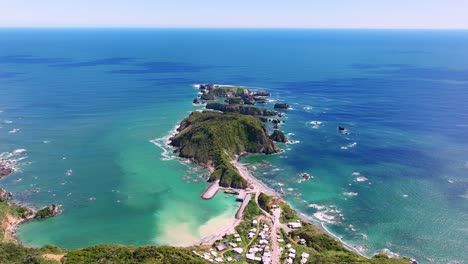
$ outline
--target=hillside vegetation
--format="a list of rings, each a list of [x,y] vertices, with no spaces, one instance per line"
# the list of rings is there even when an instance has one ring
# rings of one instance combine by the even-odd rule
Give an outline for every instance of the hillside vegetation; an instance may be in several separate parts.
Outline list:
[[[265,126],[258,118],[234,113],[218,113],[204,111],[206,112],[194,112],[187,118],[182,121],[178,130],[179,132],[171,141],[171,145],[176,146],[180,157],[189,158],[198,163],[213,168],[213,172],[210,176],[211,181],[220,179],[220,185],[226,187],[243,188],[247,188],[247,183],[239,174],[236,168],[231,164],[231,160],[241,153],[259,153],[270,154],[280,151],[269,137]]]

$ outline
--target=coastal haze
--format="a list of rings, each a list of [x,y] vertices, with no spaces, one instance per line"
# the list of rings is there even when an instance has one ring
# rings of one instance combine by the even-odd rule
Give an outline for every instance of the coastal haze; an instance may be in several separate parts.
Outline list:
[[[61,204],[64,211],[60,216],[23,225],[18,230],[18,238],[29,247],[51,244],[67,248],[78,248],[102,243],[139,245],[148,244],[183,245],[193,243],[231,222],[238,205],[232,196],[217,195],[213,200],[201,200],[199,196],[208,185],[203,179],[209,174],[197,166],[176,158],[166,143],[176,125],[192,111],[202,108],[191,103],[197,93],[192,84],[207,83],[242,85],[252,89],[269,89],[273,99],[287,102],[293,107],[286,112],[286,123],[282,128],[294,144],[281,145],[285,152],[271,156],[257,155],[244,158],[253,174],[273,189],[284,193],[283,197],[297,210],[320,222],[349,245],[358,247],[366,255],[370,256],[384,249],[415,258],[422,263],[466,262],[468,200],[468,92],[468,31],[298,30],[76,29],[1,29],[0,37],[0,153],[26,149],[15,157],[19,160],[19,172],[2,179],[2,187],[15,193],[15,200],[37,207],[53,203]],[[345,126],[350,135],[338,134],[338,125]],[[309,181],[301,181],[302,172],[313,176]]]

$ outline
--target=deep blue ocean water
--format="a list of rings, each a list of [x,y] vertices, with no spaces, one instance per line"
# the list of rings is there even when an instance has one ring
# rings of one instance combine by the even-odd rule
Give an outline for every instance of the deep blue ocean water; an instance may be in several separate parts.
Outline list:
[[[211,219],[232,211],[234,204],[221,198],[206,202],[197,199],[206,184],[191,169],[175,160],[161,159],[163,151],[149,141],[167,136],[176,124],[195,108],[190,104],[196,93],[191,84],[210,82],[269,89],[275,99],[289,103],[293,109],[287,111],[286,123],[282,128],[296,143],[283,146],[286,151],[280,155],[248,157],[244,159],[256,175],[274,188],[283,190],[285,199],[298,210],[325,223],[327,228],[351,245],[359,247],[368,256],[384,249],[414,257],[424,263],[432,259],[437,263],[467,262],[468,221],[468,31],[294,30],[219,30],[1,29],[0,37],[0,153],[23,149],[27,151],[17,155],[20,171],[0,181],[1,186],[14,192],[17,200],[37,207],[54,202],[62,204],[65,214],[55,218],[23,225],[19,231],[20,240],[34,246],[51,243],[70,248],[81,247],[98,243],[151,244],[170,243],[172,236],[166,232],[173,223],[180,229],[195,230]],[[345,136],[337,132],[337,125],[344,125],[351,133]],[[299,182],[303,171],[313,175],[311,181]],[[39,193],[30,192],[39,187]]]

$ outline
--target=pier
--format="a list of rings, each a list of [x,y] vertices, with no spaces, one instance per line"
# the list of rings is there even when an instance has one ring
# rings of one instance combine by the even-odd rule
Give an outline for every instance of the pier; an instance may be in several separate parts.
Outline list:
[[[205,200],[208,200],[213,198],[219,190],[220,188],[219,184],[219,180],[217,180],[210,184],[210,186],[202,193],[200,197]]]
[[[235,217],[237,219],[242,219],[243,217],[243,213],[245,208],[249,202],[251,198],[252,194],[251,193],[247,193],[245,196],[244,200],[243,200],[241,205],[237,211]]]

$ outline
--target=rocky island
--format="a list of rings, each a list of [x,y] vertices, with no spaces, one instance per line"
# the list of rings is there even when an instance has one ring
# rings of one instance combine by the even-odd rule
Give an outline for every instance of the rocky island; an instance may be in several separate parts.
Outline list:
[[[238,169],[232,164],[240,155],[249,153],[270,154],[278,153],[280,149],[273,142],[288,142],[282,131],[276,130],[269,136],[265,123],[270,121],[275,124],[275,128],[281,122],[279,119],[265,118],[265,116],[278,116],[277,112],[273,110],[244,105],[254,105],[257,100],[265,101],[270,94],[264,90],[253,92],[243,87],[208,84],[199,84],[200,95],[194,101],[204,100],[213,101],[224,98],[223,103],[217,102],[207,102],[205,109],[210,110],[215,110],[220,112],[207,111],[199,112],[195,111],[182,121],[175,136],[170,139],[170,143],[181,157],[190,159],[196,163],[209,168],[211,172],[209,179],[211,182],[219,180],[219,185],[223,187],[230,187],[238,189],[244,189],[248,187],[248,182],[239,173]]]

